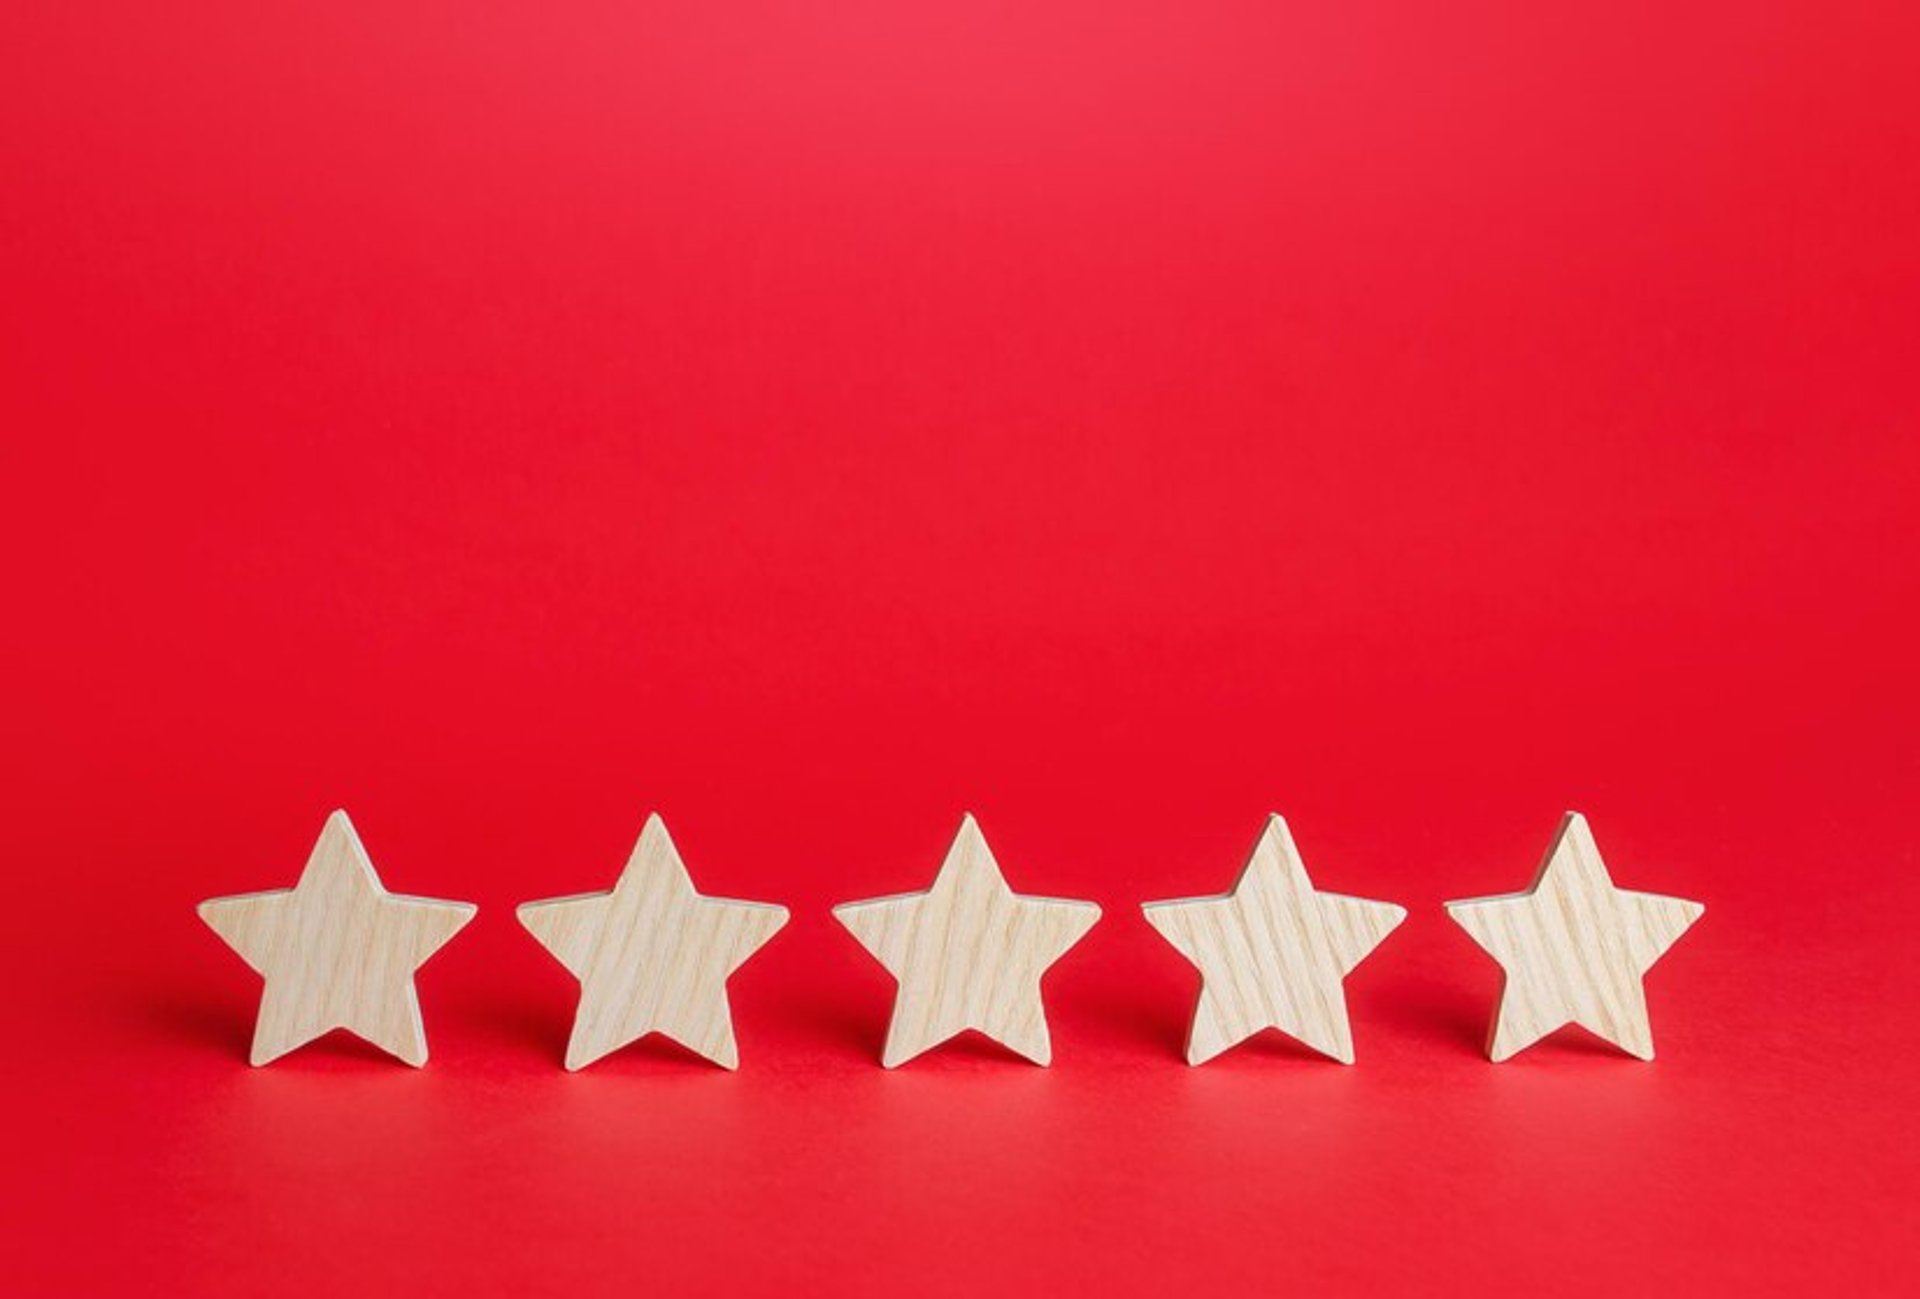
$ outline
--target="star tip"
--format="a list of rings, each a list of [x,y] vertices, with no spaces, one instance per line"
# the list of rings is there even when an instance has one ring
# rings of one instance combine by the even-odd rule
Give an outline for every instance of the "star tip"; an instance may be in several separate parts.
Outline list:
[[[1497,1016],[1494,1024],[1490,1027],[1486,1038],[1485,1053],[1489,1061],[1496,1064],[1504,1062],[1518,1054],[1523,1047],[1511,1044],[1508,1038],[1502,1033],[1500,1020]]]
[[[1256,848],[1270,844],[1284,856],[1297,856],[1298,852],[1289,824],[1284,816],[1277,813],[1270,813],[1262,829],[1259,843]]]

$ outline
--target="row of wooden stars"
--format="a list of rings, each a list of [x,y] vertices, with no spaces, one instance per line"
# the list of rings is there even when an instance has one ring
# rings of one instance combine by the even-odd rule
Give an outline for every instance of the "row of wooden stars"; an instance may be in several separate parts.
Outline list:
[[[473,905],[387,892],[345,812],[331,813],[295,888],[212,899],[199,907],[201,917],[265,980],[250,1060],[262,1065],[336,1028],[345,1028],[414,1066],[428,1057],[413,973],[476,914]],[[651,815],[611,891],[525,903],[517,911],[522,923],[582,984],[565,1064],[576,1070],[653,1031],[727,1068],[738,1066],[738,1050],[725,991],[726,979],[786,923],[786,907],[699,895],[661,818]],[[1018,895],[1009,887],[975,819],[968,815],[927,891],[843,904],[833,913],[899,983],[881,1063],[890,1069],[965,1031],[976,1029],[1040,1065],[1052,1054],[1040,978],[1100,917],[1096,903]],[[1271,816],[1233,888],[1224,895],[1145,903],[1146,918],[1199,969],[1204,981],[1186,1044],[1189,1064],[1200,1064],[1263,1029],[1275,1028],[1342,1063],[1355,1060],[1342,980],[1406,917],[1401,906],[1316,890],[1283,818]],[[1642,977],[1704,910],[1700,903],[1615,887],[1583,816],[1568,812],[1533,883],[1521,893],[1449,903],[1447,910],[1507,972],[1488,1052],[1498,1062],[1567,1024],[1578,1024],[1644,1060],[1654,1055]]]

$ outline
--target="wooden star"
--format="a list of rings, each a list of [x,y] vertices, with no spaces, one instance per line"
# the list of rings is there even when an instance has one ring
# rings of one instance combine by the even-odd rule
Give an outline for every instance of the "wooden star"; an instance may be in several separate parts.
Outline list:
[[[925,892],[853,902],[835,907],[833,913],[900,983],[881,1063],[891,1069],[968,1029],[976,1029],[1037,1064],[1050,1064],[1052,1049],[1040,991],[1041,975],[1090,929],[1101,913],[1093,902],[1029,897],[1012,892],[972,815],[965,816],[931,888]]]
[[[1354,1054],[1342,983],[1346,975],[1404,920],[1407,911],[1398,905],[1315,891],[1283,817],[1272,815],[1229,894],[1142,904],[1147,920],[1202,972],[1203,984],[1187,1038],[1186,1059],[1195,1066],[1264,1029],[1272,1027],[1343,1063],[1353,1064]]]
[[[330,814],[295,888],[218,898],[200,904],[197,914],[266,980],[250,1055],[252,1065],[264,1064],[337,1028],[344,1028],[415,1067],[426,1063],[427,1049],[413,972],[474,917],[473,904],[395,895],[384,888],[344,810]]]
[[[525,903],[517,909],[520,921],[582,984],[564,1067],[575,1071],[655,1030],[728,1070],[738,1067],[738,1051],[725,989],[727,978],[786,923],[789,914],[784,906],[705,897],[698,894],[661,817],[652,814],[612,891]]]
[[[1504,967],[1506,979],[1487,1049],[1493,1062],[1503,1061],[1564,1025],[1577,1024],[1642,1059],[1653,1059],[1654,1051],[1642,977],[1705,910],[1699,902],[1615,888],[1584,817],[1569,811],[1531,886],[1525,892],[1447,903],[1449,914]]]

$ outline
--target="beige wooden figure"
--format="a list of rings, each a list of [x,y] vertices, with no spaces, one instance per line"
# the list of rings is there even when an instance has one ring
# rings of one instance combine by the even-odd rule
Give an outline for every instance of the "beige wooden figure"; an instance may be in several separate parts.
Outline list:
[[[1186,1044],[1187,1063],[1196,1066],[1266,1028],[1276,1029],[1345,1064],[1355,1061],[1343,986],[1344,977],[1405,919],[1406,910],[1398,905],[1316,891],[1312,884],[1283,817],[1272,815],[1231,892],[1223,895],[1142,904],[1147,920],[1201,971],[1203,983]]]
[[[738,1051],[725,989],[727,978],[787,923],[788,911],[779,905],[704,897],[698,894],[661,817],[650,815],[626,865],[612,891],[525,903],[517,909],[520,921],[581,983],[581,994],[565,1058],[565,1068],[575,1071],[655,1030],[728,1070],[738,1067]]]
[[[1095,903],[1018,895],[1008,886],[973,816],[966,815],[929,891],[849,903],[834,908],[834,915],[900,983],[881,1063],[891,1069],[970,1028],[983,1033],[1037,1064],[1050,1064],[1052,1050],[1040,990],[1042,974],[1090,929],[1101,913]]]
[[[266,980],[249,1059],[260,1066],[336,1028],[344,1028],[416,1067],[427,1062],[427,1046],[413,978],[414,972],[477,913],[473,904],[395,895],[385,890],[344,810],[332,812],[294,888],[212,899],[199,905],[197,914]]]
[[[1642,977],[1705,910],[1700,902],[1615,888],[1584,817],[1569,811],[1531,886],[1525,892],[1447,903],[1449,914],[1505,968],[1505,984],[1487,1048],[1492,1061],[1503,1061],[1564,1025],[1577,1024],[1642,1059],[1652,1060],[1654,1051]]]

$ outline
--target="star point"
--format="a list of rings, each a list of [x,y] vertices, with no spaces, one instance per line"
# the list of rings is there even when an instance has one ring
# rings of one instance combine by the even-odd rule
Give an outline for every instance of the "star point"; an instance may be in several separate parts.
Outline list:
[[[1505,1061],[1564,1025],[1576,1024],[1643,1060],[1655,1058],[1642,978],[1704,912],[1703,903],[1616,887],[1583,815],[1568,812],[1530,886],[1522,892],[1447,903],[1448,914],[1504,968],[1505,983],[1489,1037],[1488,1055],[1495,1062]]]
[[[652,1032],[658,1032],[726,1069],[738,1068],[739,1056],[725,986],[727,979],[787,923],[786,907],[699,895],[662,818],[650,815],[621,875],[607,892],[527,902],[516,910],[521,923],[582,985],[565,1058],[565,1068],[576,1071]]]
[[[882,1058],[883,1066],[891,1069],[967,1030],[979,1031],[1036,1064],[1049,1065],[1053,1052],[1039,985],[1046,970],[1085,935],[1101,916],[1093,902],[1019,895],[1010,889],[975,819],[967,813],[928,891],[845,903],[832,913],[899,983]]]
[[[1202,988],[1190,1026],[1185,1056],[1191,1066],[1205,1062],[1266,1028],[1276,1029],[1341,1063],[1352,1064],[1355,1058],[1342,980],[1407,916],[1404,907],[1315,890],[1284,819],[1272,814],[1229,893],[1143,904],[1145,918],[1202,973]]]
[[[343,1027],[416,1068],[427,1061],[427,1047],[413,973],[475,916],[473,904],[392,894],[385,889],[345,811],[331,813],[294,888],[209,899],[195,908],[201,919],[266,980],[249,1057],[253,1065],[264,1065],[334,1029]]]

